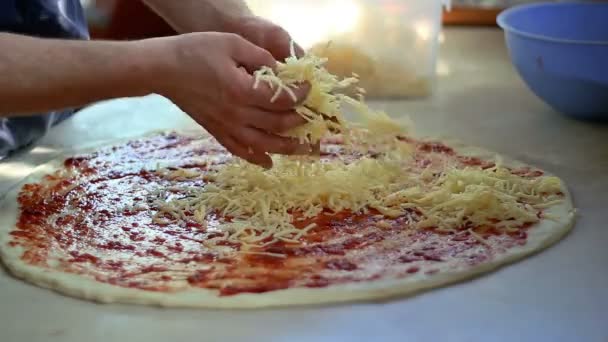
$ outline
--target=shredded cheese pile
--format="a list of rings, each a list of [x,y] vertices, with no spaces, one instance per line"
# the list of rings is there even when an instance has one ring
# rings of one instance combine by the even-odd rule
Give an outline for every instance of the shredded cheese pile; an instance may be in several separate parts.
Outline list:
[[[558,177],[547,177],[527,178],[515,175],[507,168],[498,165],[490,169],[470,168],[461,169],[451,168],[441,176],[426,184],[420,181],[386,196],[384,206],[413,206],[422,212],[424,219],[416,225],[420,228],[434,227],[444,231],[453,231],[469,227],[491,226],[497,229],[509,232],[514,231],[526,223],[535,223],[539,221],[538,210],[559,203],[561,199],[562,184]]]
[[[270,171],[241,161],[227,165],[218,171],[211,182],[202,191],[193,189],[187,197],[175,203],[177,208],[194,213],[195,219],[202,223],[209,210],[218,210],[222,216],[233,217],[232,222],[225,224],[225,228],[245,242],[264,239],[271,235],[285,241],[297,239],[303,232],[294,226],[292,214],[298,213],[302,219],[315,217],[326,208],[336,213],[346,209],[354,212],[365,211],[369,208],[382,209],[382,196],[386,195],[387,184],[394,184],[402,176],[397,163],[381,161],[369,158],[362,158],[350,164],[340,162],[322,163],[313,163],[274,156],[275,165]]]
[[[355,85],[356,77],[340,80],[322,67],[326,60],[310,55],[301,58],[291,57],[278,65],[276,73],[268,67],[256,72],[257,86],[264,81],[276,90],[273,101],[283,92],[293,95],[292,89],[302,82],[308,82],[311,87],[310,96],[296,109],[309,123],[287,134],[308,142],[315,142],[338,130],[346,140],[346,147],[364,147],[366,152],[375,151],[374,158],[364,155],[356,160],[336,159],[326,160],[272,156],[274,167],[268,170],[237,160],[206,172],[205,176],[209,181],[204,187],[182,189],[182,198],[161,198],[157,204],[158,211],[155,221],[167,223],[167,215],[176,221],[192,219],[205,226],[208,215],[217,214],[231,218],[219,227],[229,241],[258,246],[279,241],[294,242],[313,228],[314,223],[303,227],[297,221],[315,217],[324,210],[335,212],[347,211],[367,213],[371,209],[375,209],[388,219],[416,213],[417,219],[412,228],[434,228],[445,231],[468,229],[472,227],[490,226],[503,231],[513,231],[526,224],[539,222],[539,209],[556,204],[561,200],[562,183],[556,177],[525,177],[516,175],[498,161],[495,167],[486,169],[475,167],[464,168],[448,163],[425,167],[414,163],[410,144],[394,138],[403,132],[403,128],[384,113],[371,110],[363,101],[333,92]],[[200,177],[200,173],[184,170],[170,171],[162,171],[162,175],[171,179]],[[363,120],[358,124],[348,122],[341,113],[343,103],[353,108]]]
[[[315,225],[296,228],[297,221],[317,216],[323,209],[335,212],[346,210],[365,213],[373,208],[389,219],[408,214],[409,210],[414,209],[420,213],[420,219],[412,228],[434,228],[446,232],[485,226],[508,232],[515,231],[525,224],[539,222],[538,211],[561,202],[562,183],[558,178],[550,176],[530,178],[514,175],[507,167],[497,166],[489,169],[471,168],[459,169],[451,165],[439,176],[429,176],[433,171],[407,167],[412,163],[408,158],[396,159],[394,155],[387,155],[378,159],[362,158],[348,164],[339,161],[322,163],[304,163],[298,160],[275,156],[273,169],[267,170],[241,161],[226,165],[210,176],[213,181],[201,189],[188,189],[186,197],[166,203],[164,210],[171,213],[176,220],[187,219],[186,212],[191,212],[195,221],[204,225],[208,214],[215,212],[233,219],[221,226],[229,240],[253,245],[264,240],[266,244],[277,241],[294,242]],[[297,219],[293,219],[292,213],[298,213]]]

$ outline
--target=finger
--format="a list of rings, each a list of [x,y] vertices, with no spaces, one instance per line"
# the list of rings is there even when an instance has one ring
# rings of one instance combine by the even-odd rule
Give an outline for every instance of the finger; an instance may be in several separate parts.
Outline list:
[[[292,109],[306,100],[311,88],[308,83],[302,83],[295,86],[287,86],[287,89],[283,88],[280,91],[276,85],[272,88],[266,83],[260,83],[256,89],[252,87],[253,93],[251,97],[253,104],[265,109],[276,111],[282,111]]]
[[[292,56],[292,39],[288,32],[284,29],[278,26],[273,26],[264,37],[264,41],[262,46],[266,47],[277,60],[283,61],[287,58]],[[293,52],[296,57],[300,58],[304,55],[304,51],[299,45],[294,42],[293,45]]]
[[[294,43],[294,50],[296,57],[300,58],[304,56],[305,55],[305,51],[301,46],[296,43]]]
[[[265,41],[264,44],[267,48],[277,60],[282,61],[291,56],[291,38],[289,34],[283,29],[277,26],[275,26],[264,38]]]
[[[268,66],[272,68],[276,67],[276,61],[270,52],[250,42],[241,36],[235,34],[230,36],[231,56],[238,65],[238,66],[242,66],[251,74],[264,66]]]
[[[247,161],[265,168],[272,168],[272,159],[265,153],[256,151],[241,144],[228,133],[229,131],[227,127],[217,122],[207,122],[205,127],[216,139],[219,143],[227,149],[230,153]]]
[[[300,143],[298,139],[274,135],[252,127],[241,130],[238,137],[232,136],[242,145],[250,147],[255,151],[261,151],[274,154],[293,155],[304,155],[309,154],[312,149],[309,145]]]
[[[230,136],[225,136],[227,137],[222,137],[222,144],[233,154],[253,164],[255,164],[268,169],[272,167],[272,160],[268,154],[244,146]]]
[[[270,112],[254,107],[242,108],[237,114],[239,121],[243,122],[252,127],[254,127],[270,133],[283,133],[289,130],[304,124],[307,122],[303,117],[294,111],[278,112]]]
[[[266,44],[270,53],[275,57],[277,61],[285,61],[287,58],[292,56],[292,51],[296,58],[302,58],[305,54],[305,50],[301,46],[294,42],[293,45],[293,52],[291,47],[292,41],[290,35],[286,35],[277,39],[271,40]]]
[[[292,109],[299,104],[305,101],[310,91],[310,85],[307,83],[298,84],[296,87],[288,86],[288,90],[283,88],[279,89],[276,84],[271,85],[263,81],[256,82],[255,77],[241,71],[239,83],[243,84],[243,88],[248,89],[248,104],[271,111],[287,111]]]

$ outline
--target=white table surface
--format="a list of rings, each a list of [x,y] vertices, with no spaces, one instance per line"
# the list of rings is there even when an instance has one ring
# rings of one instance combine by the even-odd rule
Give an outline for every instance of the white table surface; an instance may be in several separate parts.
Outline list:
[[[562,177],[572,190],[580,214],[573,232],[557,245],[533,257],[472,281],[428,292],[414,297],[382,303],[253,311],[173,310],[123,305],[100,305],[65,297],[14,279],[0,269],[0,342],[24,341],[173,341],[372,341],[608,341],[608,126],[574,121],[555,113],[529,92],[510,66],[500,31],[492,29],[448,29],[441,53],[442,75],[437,93],[432,99],[416,101],[375,102],[394,116],[409,114],[416,121],[419,133],[448,136],[492,149],[546,169]],[[0,163],[0,191],[4,192],[37,165],[46,161],[61,149],[80,147],[97,141],[137,135],[153,129],[193,127],[193,122],[163,98],[153,97],[111,101],[87,109],[55,129],[32,150]]]

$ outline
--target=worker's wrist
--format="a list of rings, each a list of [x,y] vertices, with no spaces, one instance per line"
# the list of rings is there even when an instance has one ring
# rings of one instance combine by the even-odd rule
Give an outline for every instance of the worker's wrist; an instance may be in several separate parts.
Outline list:
[[[162,90],[171,72],[171,69],[174,64],[174,53],[167,41],[172,38],[156,38],[130,42],[129,43],[126,62],[130,64],[131,72],[124,81],[128,83],[133,94],[132,96],[141,96],[153,93],[162,93]]]

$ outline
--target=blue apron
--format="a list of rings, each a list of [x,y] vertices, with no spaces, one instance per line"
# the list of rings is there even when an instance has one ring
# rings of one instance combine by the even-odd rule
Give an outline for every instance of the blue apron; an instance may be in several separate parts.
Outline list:
[[[89,39],[85,16],[79,0],[0,0],[0,31],[41,37],[75,39]],[[0,119],[0,160],[21,148],[28,145],[45,134],[50,127],[73,114],[74,110],[63,110],[46,113],[40,113],[35,115]]]

